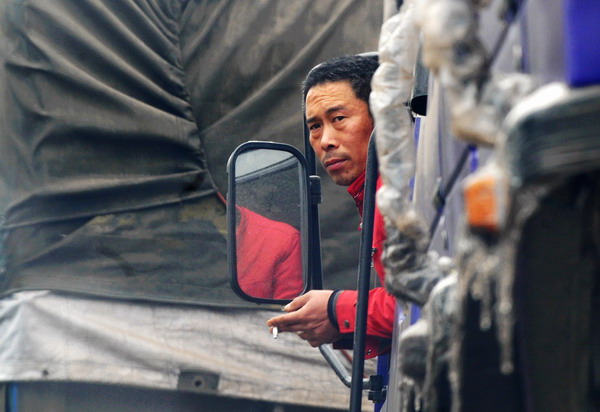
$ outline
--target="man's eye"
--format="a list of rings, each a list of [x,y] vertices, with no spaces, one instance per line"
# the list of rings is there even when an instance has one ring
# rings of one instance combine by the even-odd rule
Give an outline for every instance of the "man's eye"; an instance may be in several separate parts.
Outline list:
[[[315,130],[319,128],[320,126],[320,124],[312,124],[308,126],[309,130]]]
[[[344,116],[340,116],[342,115],[338,116],[337,116],[333,118],[333,122],[337,122],[342,120],[346,117]]]

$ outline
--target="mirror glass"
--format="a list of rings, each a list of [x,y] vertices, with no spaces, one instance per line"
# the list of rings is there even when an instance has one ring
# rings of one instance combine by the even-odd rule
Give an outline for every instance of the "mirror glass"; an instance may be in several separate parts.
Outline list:
[[[305,170],[299,160],[291,153],[287,151],[261,148],[251,148],[239,153],[235,160],[234,172],[236,247],[236,283],[240,290],[249,297],[261,299],[290,300],[302,294],[306,285],[307,273],[306,229],[307,225],[306,188]]]

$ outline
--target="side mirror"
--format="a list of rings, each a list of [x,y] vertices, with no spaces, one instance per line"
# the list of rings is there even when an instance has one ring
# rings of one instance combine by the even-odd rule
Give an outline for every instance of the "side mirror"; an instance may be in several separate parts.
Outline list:
[[[227,203],[229,279],[233,291],[243,299],[253,302],[283,304],[304,293],[309,286],[309,250],[308,246],[309,232],[309,179],[305,160],[302,154],[292,146],[278,143],[253,141],[242,144],[232,154],[228,162],[228,199]]]

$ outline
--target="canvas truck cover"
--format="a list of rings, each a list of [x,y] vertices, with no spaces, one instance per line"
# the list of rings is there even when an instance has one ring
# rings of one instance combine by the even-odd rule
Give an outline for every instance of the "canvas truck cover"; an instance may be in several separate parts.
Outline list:
[[[264,322],[273,314],[242,302],[231,291],[227,281],[225,234],[225,205],[219,193],[226,193],[226,160],[238,144],[250,140],[275,140],[303,147],[299,83],[314,65],[332,56],[375,50],[383,14],[381,0],[304,1],[268,0],[237,1],[161,0],[0,0],[0,217],[1,221],[0,266],[0,338],[2,342],[0,382],[23,381],[92,382],[189,391],[192,377],[199,373],[215,378],[208,394],[336,408],[348,406],[348,392],[316,350],[294,336],[284,334],[276,341],[269,335]],[[358,238],[358,219],[353,205],[342,188],[334,194],[328,184],[322,209],[326,279],[342,279],[347,287],[355,285],[357,247],[347,245]],[[346,224],[346,232],[332,229]]]
[[[0,209],[2,225],[0,294],[26,290],[52,290],[116,298],[227,305],[242,304],[230,290],[226,277],[225,205],[218,194],[225,191],[225,163],[235,147],[246,140],[276,140],[303,147],[299,84],[309,69],[329,57],[374,50],[383,14],[381,1],[277,1],[124,0],[118,1],[65,0],[0,1]],[[346,277],[349,268],[334,264],[331,258],[324,263],[330,276]],[[324,238],[325,254],[345,249],[335,239]],[[324,222],[335,211],[339,225],[339,204],[323,211]],[[355,215],[351,202],[345,202],[347,216]]]

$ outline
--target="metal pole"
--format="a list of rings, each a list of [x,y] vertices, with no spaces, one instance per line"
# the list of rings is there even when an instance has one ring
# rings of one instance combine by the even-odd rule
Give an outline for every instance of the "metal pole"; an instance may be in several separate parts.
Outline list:
[[[366,328],[372,254],[372,245],[375,205],[375,195],[378,176],[378,165],[375,142],[375,132],[373,132],[369,144],[366,172],[364,201],[363,205],[362,228],[359,260],[358,281],[358,292],[353,351],[353,364],[350,403],[350,412],[361,412],[362,398],[366,334]]]
[[[323,289],[322,265],[321,254],[321,248],[320,243],[321,239],[318,204],[311,201],[309,208],[309,224],[312,229],[309,247],[311,251],[312,260],[309,264],[310,282],[310,288],[318,290]],[[307,161],[308,172],[310,176],[316,176],[316,162],[315,155],[310,144],[309,137],[309,132],[305,122],[306,118],[303,114],[303,132],[305,149],[305,153]],[[312,196],[312,187],[313,183],[311,181],[311,198]]]

